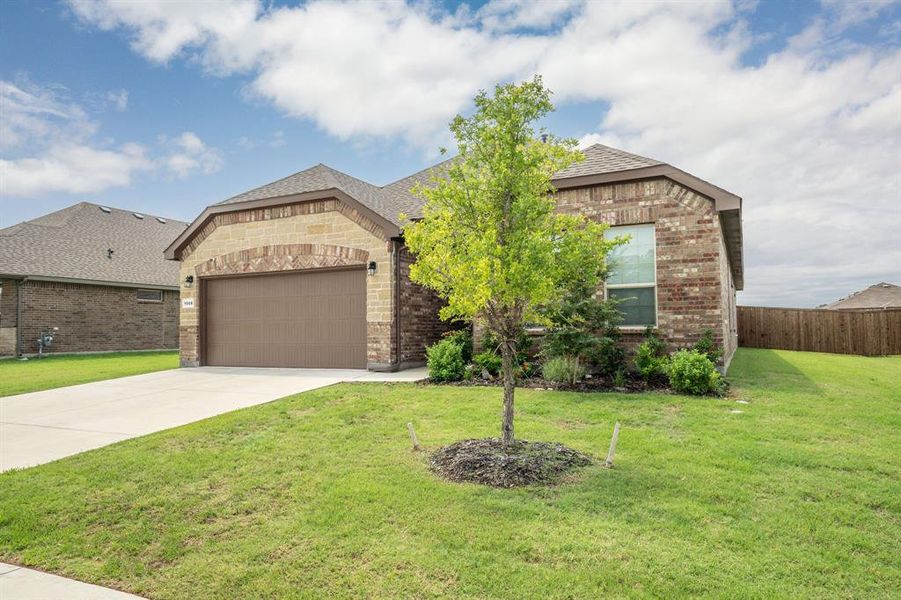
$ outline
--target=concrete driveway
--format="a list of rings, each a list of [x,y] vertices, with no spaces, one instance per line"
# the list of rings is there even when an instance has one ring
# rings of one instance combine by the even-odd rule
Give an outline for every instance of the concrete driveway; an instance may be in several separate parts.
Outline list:
[[[273,369],[208,367],[165,371],[0,398],[0,471],[37,465],[122,440],[181,425],[230,411],[271,401],[292,394],[347,381],[413,381],[426,377],[425,369],[413,369],[396,373],[373,373],[361,370]]]

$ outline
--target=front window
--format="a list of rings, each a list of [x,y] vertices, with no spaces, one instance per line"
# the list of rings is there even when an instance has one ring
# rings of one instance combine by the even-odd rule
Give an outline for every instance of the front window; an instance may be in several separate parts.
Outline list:
[[[623,313],[622,327],[637,327],[656,326],[656,279],[655,232],[653,224],[611,227],[606,230],[605,237],[610,238],[629,236],[629,242],[616,248],[609,256],[611,273],[606,285],[607,298],[621,299],[616,308]]]
[[[139,289],[136,293],[136,297],[139,302],[149,302],[158,303],[162,302],[162,290],[155,290]]]

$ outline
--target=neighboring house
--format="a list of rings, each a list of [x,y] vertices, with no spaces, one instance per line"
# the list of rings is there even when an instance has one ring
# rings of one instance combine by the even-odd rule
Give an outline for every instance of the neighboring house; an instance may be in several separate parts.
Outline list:
[[[884,282],[880,282],[862,290],[855,292],[844,298],[822,306],[820,308],[835,310],[872,309],[901,308],[901,286]]]
[[[419,218],[423,203],[410,189],[443,172],[442,164],[379,188],[321,164],[208,207],[167,249],[166,258],[181,261],[182,307],[180,330],[181,364],[394,369],[424,362],[424,349],[449,327],[436,318],[441,302],[429,291],[409,281],[408,270],[414,259],[403,244],[400,214]],[[607,294],[628,299],[624,304],[626,341],[633,344],[652,325],[671,346],[687,346],[709,328],[726,350],[726,365],[736,346],[735,290],[742,288],[741,198],[669,165],[597,144],[584,150],[586,161],[556,174],[560,210],[611,223],[611,235],[630,233],[633,242],[618,252],[618,266],[609,282]]]
[[[186,223],[83,202],[0,231],[0,355],[37,353],[40,332],[56,327],[51,352],[85,352],[176,348],[178,344],[178,266],[163,258],[163,249],[185,230]]]

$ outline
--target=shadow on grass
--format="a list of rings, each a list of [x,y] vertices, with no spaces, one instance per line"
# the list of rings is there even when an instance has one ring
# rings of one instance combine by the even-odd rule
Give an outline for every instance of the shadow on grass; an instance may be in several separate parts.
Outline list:
[[[740,348],[734,358],[727,375],[727,379],[734,385],[747,388],[755,388],[759,390],[788,391],[805,394],[817,394],[821,391],[816,382],[790,360],[791,354],[785,351],[761,349]]]

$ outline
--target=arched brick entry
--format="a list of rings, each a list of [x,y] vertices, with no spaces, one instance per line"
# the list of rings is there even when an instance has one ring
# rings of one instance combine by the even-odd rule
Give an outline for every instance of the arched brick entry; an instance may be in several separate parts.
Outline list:
[[[212,258],[197,265],[195,269],[197,276],[209,276],[250,273],[260,273],[359,265],[366,265],[369,259],[369,252],[360,249],[328,244],[290,244],[270,245],[236,251]]]

